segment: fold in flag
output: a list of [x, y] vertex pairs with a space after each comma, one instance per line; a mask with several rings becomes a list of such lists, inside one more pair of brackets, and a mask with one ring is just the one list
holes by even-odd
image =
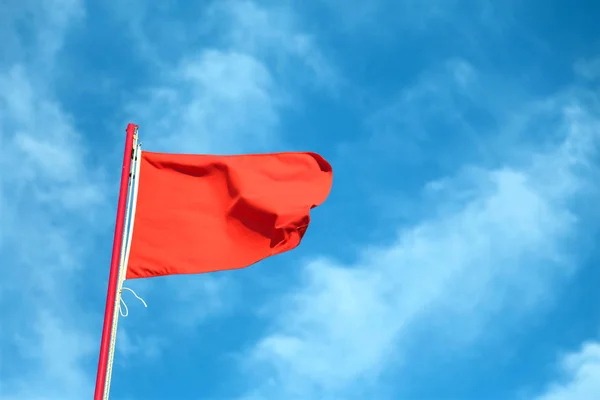
[[332, 169], [327, 161], [315, 153], [281, 153], [225, 156], [172, 154], [148, 152], [142, 152], [137, 177], [138, 191], [133, 220], [133, 229], [126, 279], [178, 274], [192, 274], [244, 268], [263, 259], [292, 249], [298, 246], [309, 224], [310, 210], [324, 202], [330, 191], [332, 183]]

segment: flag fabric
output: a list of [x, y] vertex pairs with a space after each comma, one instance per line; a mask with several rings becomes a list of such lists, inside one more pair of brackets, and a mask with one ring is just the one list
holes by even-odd
[[332, 183], [332, 168], [324, 158], [315, 153], [299, 152], [222, 156], [174, 154], [142, 152], [138, 174], [138, 188], [126, 279], [179, 274], [192, 274], [244, 268], [265, 258], [293, 249], [299, 244], [309, 225], [311, 209], [323, 203], [329, 194]]

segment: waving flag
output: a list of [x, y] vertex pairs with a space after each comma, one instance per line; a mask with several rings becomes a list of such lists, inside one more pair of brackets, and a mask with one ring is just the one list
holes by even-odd
[[139, 185], [131, 246], [126, 279], [178, 274], [189, 274], [243, 268], [267, 257], [293, 249], [299, 244], [309, 224], [309, 210], [324, 202], [329, 193], [332, 182], [332, 167], [319, 155], [312, 153], [284, 153], [226, 156], [188, 155], [142, 152], [140, 169], [137, 177]]

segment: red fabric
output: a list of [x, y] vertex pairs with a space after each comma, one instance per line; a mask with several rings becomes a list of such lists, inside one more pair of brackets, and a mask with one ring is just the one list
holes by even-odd
[[309, 210], [325, 201], [332, 186], [332, 168], [322, 157], [313, 153], [283, 153], [227, 156], [189, 155], [142, 152], [137, 203], [129, 262], [126, 278], [131, 279], [165, 275], [202, 273], [246, 267], [260, 260], [295, 248], [300, 242], [309, 224]]

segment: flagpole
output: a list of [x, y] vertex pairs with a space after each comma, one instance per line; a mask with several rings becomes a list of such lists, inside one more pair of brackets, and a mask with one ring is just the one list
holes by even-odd
[[126, 209], [128, 190], [132, 161], [134, 137], [137, 133], [137, 125], [129, 123], [126, 130], [126, 136], [119, 195], [110, 268], [105, 311], [101, 341], [95, 391], [94, 396], [94, 400], [103, 400], [106, 383], [107, 369], [109, 359], [111, 332], [114, 318], [116, 297], [117, 292], [119, 267]]

